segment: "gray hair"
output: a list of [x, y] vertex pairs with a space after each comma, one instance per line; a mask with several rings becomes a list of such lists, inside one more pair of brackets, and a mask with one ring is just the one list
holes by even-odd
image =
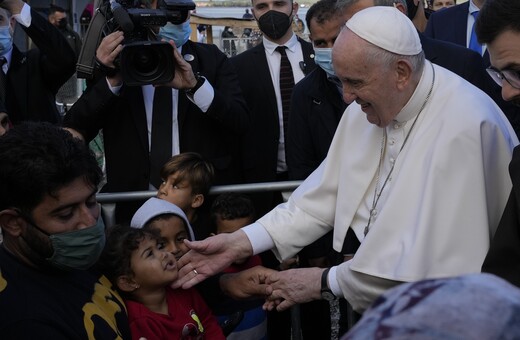
[[411, 65], [413, 74], [421, 74], [425, 60], [425, 56], [423, 51], [415, 55], [404, 55], [396, 54], [392, 52], [385, 50], [377, 46], [367, 42], [367, 47], [365, 50], [365, 59], [371, 63], [377, 64], [387, 68], [394, 64], [399, 60], [407, 60]]

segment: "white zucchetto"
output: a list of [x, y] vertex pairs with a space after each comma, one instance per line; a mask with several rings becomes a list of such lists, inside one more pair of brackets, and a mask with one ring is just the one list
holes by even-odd
[[416, 55], [420, 53], [422, 48], [417, 30], [409, 18], [396, 8], [384, 6], [375, 6], [364, 9], [358, 12], [349, 20], [346, 23], [347, 28], [363, 39], [385, 50], [401, 55]]

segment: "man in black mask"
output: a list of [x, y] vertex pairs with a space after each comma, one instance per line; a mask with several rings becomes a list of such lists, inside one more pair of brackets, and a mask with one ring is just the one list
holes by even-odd
[[[248, 131], [242, 135], [241, 149], [243, 162], [244, 179], [246, 183], [283, 181], [288, 179], [288, 171], [286, 163], [285, 145], [292, 90], [292, 86], [315, 68], [313, 49], [311, 44], [297, 37], [292, 30], [292, 23], [299, 6], [291, 0], [252, 0], [252, 13], [263, 35], [262, 42], [256, 46], [230, 59], [236, 67], [242, 92], [251, 113], [252, 123]], [[289, 320], [287, 313], [285, 319], [279, 315], [268, 315], [268, 331], [270, 339], [286, 339], [290, 337]], [[267, 192], [251, 196], [254, 202], [258, 215], [261, 216], [282, 201], [280, 193]], [[275, 268], [279, 264], [270, 253], [261, 257], [265, 266]]]
[[59, 29], [62, 33], [75, 53], [77, 58], [79, 55], [82, 46], [82, 42], [80, 37], [78, 33], [71, 29], [71, 28], [68, 24], [67, 14], [64, 8], [51, 4], [49, 11], [48, 19], [50, 23]]
[[[298, 9], [298, 4], [290, 0], [275, 1], [271, 0], [252, 0], [252, 13], [263, 35], [262, 42], [256, 46], [232, 58], [231, 61], [236, 67], [244, 97], [252, 115], [252, 123], [248, 133], [244, 134], [242, 148], [245, 183], [281, 181], [287, 180], [288, 169], [286, 163], [285, 144], [292, 87], [307, 74], [315, 68], [313, 49], [311, 44], [297, 37], [292, 30], [292, 23]], [[270, 210], [281, 198], [273, 202], [273, 193], [268, 193], [253, 197], [258, 214], [261, 215]]]

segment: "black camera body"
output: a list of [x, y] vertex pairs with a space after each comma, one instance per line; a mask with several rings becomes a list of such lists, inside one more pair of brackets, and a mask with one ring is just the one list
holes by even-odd
[[175, 72], [175, 66], [172, 46], [167, 42], [158, 41], [155, 31], [169, 22], [176, 24], [183, 23], [188, 17], [189, 11], [195, 9], [195, 3], [191, 0], [158, 0], [157, 9], [142, 8], [140, 1], [114, 0], [105, 0], [106, 34], [109, 34], [116, 30], [123, 30], [125, 35], [124, 46], [117, 63], [125, 84], [134, 86], [138, 85], [167, 83], [173, 79]]

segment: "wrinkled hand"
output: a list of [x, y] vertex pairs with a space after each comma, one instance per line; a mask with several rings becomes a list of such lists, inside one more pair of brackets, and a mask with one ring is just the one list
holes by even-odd
[[269, 286], [267, 289], [268, 296], [263, 308], [269, 310], [276, 308], [277, 311], [283, 311], [296, 304], [308, 302], [313, 300], [317, 300], [321, 298], [321, 275], [324, 270], [323, 268], [304, 268], [300, 269], [294, 269], [273, 273], [266, 282]]
[[252, 255], [252, 246], [242, 229], [230, 234], [225, 233], [210, 237], [202, 241], [195, 241], [191, 242], [185, 239], [185, 243], [191, 250], [181, 257], [177, 264], [179, 269], [179, 278], [172, 284], [173, 289], [181, 287], [185, 289], [192, 287], [205, 279], [222, 271], [234, 262]]
[[169, 42], [173, 49], [175, 68], [175, 74], [173, 80], [170, 82], [165, 84], [161, 84], [161, 86], [168, 86], [177, 89], [190, 89], [196, 86], [197, 80], [195, 77], [193, 70], [191, 66], [183, 57], [179, 52], [176, 47], [174, 42], [171, 39]]
[[21, 0], [2, 0], [4, 1], [0, 1], [0, 8], [3, 8], [7, 10], [13, 15], [21, 13], [21, 11], [25, 3]]
[[268, 287], [265, 283], [269, 276], [277, 272], [278, 271], [260, 266], [256, 266], [237, 273], [225, 274], [220, 277], [220, 288], [225, 294], [235, 299], [245, 299], [257, 296], [264, 298], [266, 297]]
[[104, 37], [101, 42], [96, 51], [96, 56], [101, 63], [106, 66], [112, 68], [116, 68], [114, 61], [123, 49], [122, 43], [124, 39], [123, 31], [116, 31]]

